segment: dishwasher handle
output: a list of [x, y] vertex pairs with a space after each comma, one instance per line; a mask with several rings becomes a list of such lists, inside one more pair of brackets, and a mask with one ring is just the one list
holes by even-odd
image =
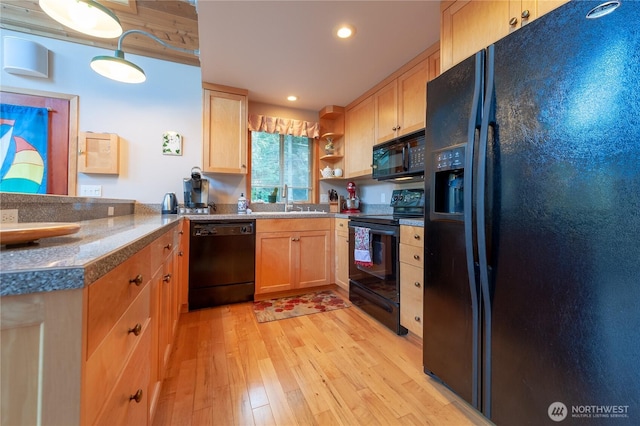
[[201, 222], [199, 223], [192, 223], [191, 228], [191, 237], [215, 237], [224, 236], [247, 235], [251, 235], [255, 233], [254, 227], [254, 222]]

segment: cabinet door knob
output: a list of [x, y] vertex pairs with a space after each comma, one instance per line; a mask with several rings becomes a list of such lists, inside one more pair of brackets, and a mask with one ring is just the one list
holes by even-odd
[[140, 286], [143, 282], [143, 276], [140, 274], [139, 274], [134, 278], [129, 280], [130, 285], [131, 284], [135, 284], [136, 286]]
[[397, 129], [397, 126], [395, 126], [391, 129], [394, 131], [398, 130]]
[[129, 329], [128, 332], [128, 334], [133, 333], [135, 336], [139, 336], [141, 332], [142, 327], [140, 323], [137, 323], [134, 327]]
[[415, 282], [414, 285], [419, 288], [421, 287], [421, 286], [420, 282]]
[[183, 251], [179, 251], [178, 254], [179, 256], [183, 256], [184, 255]]
[[180, 230], [182, 231], [179, 231], [179, 234], [182, 235], [184, 234], [184, 231]]
[[143, 395], [143, 393], [142, 389], [138, 389], [136, 393], [135, 394], [130, 396], [129, 401], [133, 400], [137, 403], [140, 403], [142, 399]]
[[167, 274], [163, 276], [163, 282], [169, 282], [171, 279], [171, 274]]
[[420, 256], [416, 254], [412, 257], [416, 260], [419, 260], [420, 258]]
[[172, 249], [172, 244], [170, 243], [165, 246], [164, 247], [165, 249], [170, 250]]
[[343, 227], [344, 225], [345, 224], [341, 223], [340, 222], [339, 227]]
[[420, 322], [420, 318], [419, 316], [415, 316], [414, 319], [416, 322]]
[[516, 26], [517, 22], [518, 24], [518, 19], [516, 17], [512, 17], [509, 21], [509, 25], [512, 26]]
[[414, 239], [418, 240], [420, 239], [420, 235], [418, 234], [414, 234]]
[[524, 10], [523, 12], [522, 10], [521, 18], [524, 19], [528, 19], [530, 17], [530, 13], [529, 10]]

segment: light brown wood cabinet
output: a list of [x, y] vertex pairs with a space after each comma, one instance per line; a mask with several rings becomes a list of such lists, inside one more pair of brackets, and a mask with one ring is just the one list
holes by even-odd
[[176, 260], [178, 256], [181, 225], [167, 232], [154, 241], [150, 246], [152, 275], [151, 282], [151, 303], [152, 335], [150, 345], [150, 378], [148, 388], [148, 392], [150, 396], [148, 408], [149, 412], [149, 419], [152, 420], [160, 393], [162, 383], [167, 368], [176, 330], [181, 303], [180, 295], [181, 291], [179, 276], [176, 272]]
[[569, 0], [512, 0], [506, 1], [459, 0], [455, 1], [442, 1], [441, 6], [441, 67], [442, 71], [446, 70], [482, 49], [548, 12], [567, 2]]
[[424, 264], [423, 260], [424, 244], [424, 228], [415, 226], [402, 225], [400, 233], [400, 323], [411, 332], [419, 337], [423, 336], [423, 279]]
[[207, 83], [203, 83], [204, 90], [203, 99], [203, 172], [234, 174], [246, 174], [248, 169], [247, 123], [248, 119], [248, 90], [234, 88]]
[[335, 283], [344, 289], [348, 291], [349, 285], [349, 235], [348, 224], [349, 220], [344, 218], [334, 218], [334, 249], [335, 279]]
[[119, 174], [119, 139], [118, 134], [84, 132], [80, 132], [78, 136], [78, 172], [89, 174]]
[[256, 295], [286, 291], [301, 288], [308, 288], [330, 284], [331, 276], [330, 272], [331, 261], [330, 257], [331, 249], [331, 223], [329, 218], [295, 219], [261, 219], [256, 222], [256, 262], [255, 291]]
[[374, 95], [375, 101], [375, 131], [376, 135], [375, 144], [382, 143], [400, 136], [414, 132], [425, 127], [426, 109], [426, 84], [429, 78], [429, 60], [425, 59], [382, 88]]
[[372, 148], [374, 144], [375, 136], [375, 112], [374, 97], [370, 96], [351, 108], [346, 110], [345, 117], [345, 135], [346, 139], [345, 144], [346, 157], [345, 162], [345, 176], [349, 178], [371, 175], [372, 171]]

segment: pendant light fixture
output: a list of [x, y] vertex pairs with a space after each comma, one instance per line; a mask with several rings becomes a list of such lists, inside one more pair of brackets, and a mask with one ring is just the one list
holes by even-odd
[[118, 41], [118, 44], [113, 56], [108, 56], [104, 55], [94, 57], [91, 62], [91, 67], [95, 72], [113, 80], [128, 83], [141, 83], [146, 80], [146, 76], [142, 68], [125, 59], [122, 49], [122, 42], [125, 37], [130, 34], [135, 33], [147, 36], [167, 48], [195, 55], [199, 55], [199, 50], [190, 50], [170, 45], [157, 37], [147, 32], [140, 30], [128, 30], [121, 35]]
[[52, 18], [62, 24], [79, 32], [96, 37], [103, 38], [114, 38], [120, 36], [123, 30], [118, 18], [114, 13], [104, 6], [93, 0], [39, 0], [39, 4], [42, 10]]

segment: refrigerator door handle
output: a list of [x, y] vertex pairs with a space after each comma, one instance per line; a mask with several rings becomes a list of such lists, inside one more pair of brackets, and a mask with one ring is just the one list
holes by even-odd
[[487, 418], [491, 418], [491, 343], [492, 317], [491, 298], [489, 288], [486, 229], [485, 206], [485, 195], [487, 152], [489, 126], [493, 126], [495, 122], [494, 69], [495, 45], [487, 47], [486, 86], [485, 102], [483, 108], [482, 123], [478, 148], [478, 160], [476, 202], [477, 209], [476, 216], [478, 255], [480, 274], [480, 283], [484, 322], [483, 334], [484, 338], [483, 347], [484, 351], [483, 398], [483, 413]]
[[467, 268], [470, 292], [473, 323], [472, 324], [472, 404], [475, 408], [480, 409], [479, 394], [480, 389], [479, 382], [480, 375], [479, 368], [479, 338], [480, 326], [479, 303], [475, 269], [473, 238], [473, 213], [472, 209], [473, 203], [473, 167], [475, 146], [477, 139], [478, 129], [481, 123], [483, 84], [484, 60], [484, 51], [476, 53], [475, 62], [474, 91], [468, 126], [468, 137], [465, 158], [465, 169], [463, 185], [467, 189], [463, 193], [465, 245]]

